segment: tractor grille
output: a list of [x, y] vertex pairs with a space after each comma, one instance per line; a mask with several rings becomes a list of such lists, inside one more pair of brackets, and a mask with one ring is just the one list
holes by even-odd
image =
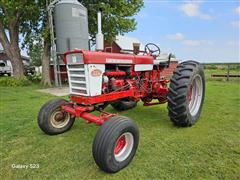
[[68, 78], [69, 82], [70, 94], [73, 94], [86, 96], [88, 95], [87, 86], [87, 65], [84, 65], [83, 60], [82, 54], [78, 53], [79, 54], [71, 54], [67, 55], [67, 64]]

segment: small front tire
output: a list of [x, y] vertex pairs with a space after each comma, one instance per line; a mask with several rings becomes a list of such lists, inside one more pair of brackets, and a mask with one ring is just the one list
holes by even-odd
[[39, 112], [38, 117], [38, 124], [41, 130], [47, 134], [50, 135], [55, 135], [63, 133], [69, 130], [71, 130], [70, 129], [74, 123], [75, 119], [75, 117], [70, 117], [72, 116], [68, 113], [62, 112], [61, 109], [61, 105], [62, 105], [67, 102], [66, 100], [62, 99], [53, 99], [55, 100], [51, 100], [43, 105]]
[[127, 166], [132, 160], [136, 152], [138, 146], [139, 140], [139, 131], [137, 125], [133, 121], [126, 117], [120, 116], [114, 116], [109, 118], [99, 129], [96, 135], [93, 143], [92, 150], [93, 156], [96, 163], [103, 171], [110, 173], [114, 173], [119, 171]]

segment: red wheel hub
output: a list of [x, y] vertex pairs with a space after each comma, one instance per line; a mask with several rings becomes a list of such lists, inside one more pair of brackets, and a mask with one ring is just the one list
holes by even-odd
[[114, 149], [114, 153], [115, 155], [119, 153], [125, 146], [126, 144], [126, 140], [124, 135], [120, 137], [117, 142]]
[[188, 101], [191, 102], [192, 98], [192, 96], [193, 86], [191, 85], [188, 92]]

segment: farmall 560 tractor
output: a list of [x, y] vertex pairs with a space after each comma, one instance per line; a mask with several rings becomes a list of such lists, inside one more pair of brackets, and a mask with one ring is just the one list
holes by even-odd
[[[161, 57], [160, 48], [156, 45], [151, 43], [146, 45], [144, 54], [140, 55], [133, 54], [111, 53], [100, 51], [89, 51], [76, 49], [65, 53], [64, 61], [67, 67], [70, 93], [70, 100], [68, 101], [61, 99], [52, 100], [43, 105], [38, 116], [38, 125], [46, 134], [55, 135], [68, 131], [73, 125], [76, 118], [82, 118], [88, 123], [94, 123], [100, 127], [95, 136], [92, 147], [92, 152], [95, 162], [103, 171], [113, 173], [118, 171], [125, 167], [130, 163], [134, 156], [138, 147], [139, 141], [139, 131], [137, 126], [130, 118], [110, 113], [104, 111], [105, 107], [110, 104], [114, 109], [121, 111], [133, 108], [137, 105], [138, 101], [142, 101], [144, 106], [148, 106], [168, 103], [169, 116], [174, 125], [182, 127], [189, 127], [196, 123], [199, 118], [204, 100], [205, 86], [204, 74], [202, 66], [197, 61], [186, 61], [179, 64], [173, 73], [170, 82], [162, 76], [162, 71], [170, 65], [171, 55], [164, 60]], [[100, 111], [100, 116], [90, 114], [94, 111]], [[97, 46], [101, 48], [102, 45], [97, 38]]]

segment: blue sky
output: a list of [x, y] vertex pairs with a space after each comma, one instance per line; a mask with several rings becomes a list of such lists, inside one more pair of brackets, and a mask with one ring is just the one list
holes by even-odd
[[[137, 29], [134, 31], [126, 34], [126, 36], [134, 37], [140, 40], [144, 44], [151, 42], [155, 43], [160, 46], [163, 53], [174, 53], [178, 59], [183, 60], [193, 59], [202, 62], [240, 62], [239, 45], [240, 30], [239, 26], [240, 22], [240, 1], [236, 0], [194, 0], [190, 1], [172, 0], [144, 0], [145, 7], [135, 16], [137, 23]], [[26, 50], [22, 50], [22, 54], [27, 55]]]
[[223, 0], [209, 1], [178, 1], [144, 0], [145, 6], [136, 16], [137, 28], [134, 32], [127, 33], [126, 36], [135, 37], [139, 39], [142, 43], [153, 42], [159, 45], [163, 53], [164, 52], [173, 52], [178, 58], [183, 60], [192, 59], [202, 62], [240, 62], [239, 49], [239, 39], [240, 1]]

